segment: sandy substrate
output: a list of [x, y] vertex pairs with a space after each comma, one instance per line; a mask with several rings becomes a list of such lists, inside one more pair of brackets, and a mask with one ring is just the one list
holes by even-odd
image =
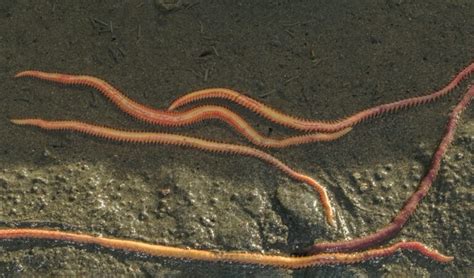
[[[268, 151], [293, 167], [313, 177], [326, 186], [337, 211], [337, 229], [326, 226], [317, 195], [304, 185], [293, 181], [277, 170], [255, 159], [208, 153], [176, 147], [117, 143], [72, 133], [45, 132], [34, 128], [13, 126], [8, 118], [37, 117], [48, 119], [75, 119], [114, 127], [173, 132], [228, 142], [249, 143], [224, 124], [213, 121], [178, 129], [169, 129], [147, 125], [124, 115], [93, 89], [61, 86], [35, 80], [12, 79], [16, 72], [28, 69], [95, 75], [113, 84], [134, 100], [164, 109], [177, 97], [189, 91], [210, 87], [228, 87], [242, 92], [290, 114], [313, 119], [335, 119], [375, 105], [430, 92], [445, 85], [454, 74], [472, 61], [474, 40], [473, 1], [368, 1], [363, 5], [345, 1], [215, 1], [184, 1], [94, 1], [24, 1], [0, 1], [0, 12], [0, 212], [1, 227], [39, 227], [84, 232], [201, 249], [288, 253], [308, 246], [315, 241], [356, 237], [376, 230], [389, 222], [418, 184], [442, 135], [448, 114], [473, 77], [450, 95], [433, 104], [377, 118], [357, 126], [351, 133], [337, 141]], [[395, 240], [418, 240], [456, 259], [444, 266], [409, 251], [388, 258], [349, 266], [326, 266], [294, 271], [256, 266], [193, 262], [150, 257], [88, 246], [30, 240], [0, 241], [0, 273], [34, 275], [111, 274], [165, 276], [363, 276], [468, 276], [473, 274], [472, 201], [474, 136], [473, 107], [464, 113], [452, 147], [448, 151], [437, 181], [407, 225]], [[265, 134], [277, 137], [295, 133], [268, 122], [239, 107], [229, 105]]]

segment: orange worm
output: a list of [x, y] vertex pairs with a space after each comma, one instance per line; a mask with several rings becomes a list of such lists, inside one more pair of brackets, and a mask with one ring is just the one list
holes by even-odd
[[371, 118], [379, 116], [383, 114], [432, 102], [446, 95], [455, 89], [461, 81], [468, 77], [474, 70], [474, 63], [472, 63], [455, 76], [449, 84], [440, 90], [425, 96], [413, 97], [386, 104], [379, 105], [356, 113], [348, 117], [332, 121], [320, 121], [297, 118], [280, 112], [256, 100], [230, 89], [222, 88], [211, 88], [192, 92], [177, 99], [172, 103], [168, 109], [170, 111], [190, 103], [205, 99], [214, 98], [224, 99], [238, 104], [273, 122], [277, 123], [290, 128], [306, 131], [335, 132], [355, 125]]
[[136, 102], [124, 95], [118, 90], [111, 85], [104, 81], [95, 77], [83, 75], [71, 75], [55, 73], [49, 73], [38, 71], [22, 71], [15, 75], [15, 77], [31, 77], [63, 84], [82, 85], [88, 86], [97, 89], [121, 110], [135, 118], [142, 120], [149, 123], [165, 126], [181, 126], [188, 125], [208, 119], [219, 119], [229, 124], [254, 144], [262, 147], [281, 148], [319, 141], [329, 141], [334, 140], [344, 135], [351, 130], [347, 128], [331, 134], [322, 134], [318, 133], [308, 134], [281, 139], [273, 139], [262, 135], [257, 131], [241, 117], [235, 113], [224, 107], [208, 105], [198, 107], [182, 112], [158, 110], [141, 104]]
[[48, 121], [40, 119], [11, 119], [11, 122], [18, 125], [30, 125], [39, 127], [48, 130], [67, 130], [74, 131], [117, 141], [141, 143], [151, 143], [189, 147], [212, 152], [230, 153], [235, 154], [253, 157], [257, 158], [274, 166], [295, 180], [305, 183], [313, 188], [317, 191], [325, 213], [326, 219], [329, 224], [334, 226], [334, 217], [329, 198], [324, 187], [310, 177], [294, 170], [276, 158], [265, 152], [250, 147], [239, 145], [215, 142], [191, 137], [173, 134], [146, 132], [127, 131], [98, 126], [76, 121]]
[[0, 229], [0, 239], [32, 239], [53, 240], [69, 242], [80, 244], [93, 244], [112, 249], [141, 253], [146, 255], [213, 262], [223, 262], [269, 266], [293, 269], [309, 267], [318, 265], [341, 264], [353, 264], [377, 258], [389, 256], [400, 250], [412, 250], [417, 251], [429, 258], [442, 263], [446, 263], [452, 261], [453, 257], [443, 255], [437, 251], [430, 248], [419, 242], [399, 242], [387, 247], [373, 249], [361, 252], [347, 253], [322, 253], [314, 255], [301, 257], [294, 257], [282, 255], [271, 255], [259, 253], [253, 253], [230, 251], [211, 251], [167, 246], [132, 240], [96, 236], [80, 233], [59, 231], [43, 229], [20, 229]]

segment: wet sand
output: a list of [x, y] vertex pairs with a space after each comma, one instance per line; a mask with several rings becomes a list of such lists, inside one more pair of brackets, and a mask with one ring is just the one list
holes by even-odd
[[[0, 6], [0, 93], [2, 98], [0, 128], [0, 220], [3, 227], [41, 227], [77, 231], [201, 249], [257, 251], [290, 253], [317, 241], [354, 237], [374, 231], [388, 223], [418, 184], [442, 135], [449, 112], [471, 81], [464, 82], [455, 92], [435, 103], [374, 119], [356, 126], [352, 132], [340, 140], [268, 151], [291, 166], [313, 177], [326, 186], [337, 211], [338, 228], [326, 226], [317, 196], [304, 185], [293, 181], [272, 167], [254, 159], [165, 146], [117, 143], [72, 133], [46, 132], [34, 128], [13, 126], [8, 118], [37, 117], [48, 119], [73, 119], [121, 128], [172, 132], [228, 142], [249, 144], [225, 124], [213, 121], [176, 129], [151, 126], [126, 116], [93, 89], [63, 86], [30, 79], [12, 79], [16, 72], [28, 69], [94, 75], [109, 82], [137, 101], [164, 109], [177, 97], [194, 90], [211, 87], [225, 87], [237, 90], [290, 114], [313, 119], [336, 119], [375, 105], [430, 92], [447, 84], [453, 75], [472, 61], [474, 30], [472, 1], [426, 1], [422, 3], [402, 1], [379, 1], [362, 5], [340, 0], [330, 4], [317, 1], [258, 1], [182, 1], [164, 7], [160, 1], [102, 1], [92, 6], [89, 1], [75, 1], [65, 5], [59, 1], [3, 1]], [[418, 240], [457, 259], [443, 266], [409, 251], [384, 259], [348, 266], [326, 266], [294, 271], [246, 265], [205, 263], [155, 258], [89, 246], [31, 240], [0, 242], [0, 273], [34, 275], [110, 274], [164, 276], [396, 276], [468, 276], [473, 273], [472, 220], [469, 216], [472, 199], [474, 135], [473, 107], [463, 114], [453, 145], [448, 152], [437, 181], [401, 233], [394, 240]], [[227, 105], [248, 119], [262, 133], [277, 137], [295, 133], [260, 118], [240, 107]]]

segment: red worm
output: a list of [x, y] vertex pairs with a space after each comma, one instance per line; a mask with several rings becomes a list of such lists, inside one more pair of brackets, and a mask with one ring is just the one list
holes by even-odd
[[335, 132], [355, 125], [366, 120], [391, 112], [432, 102], [446, 95], [457, 87], [460, 82], [469, 76], [474, 70], [474, 62], [457, 74], [449, 84], [440, 90], [428, 95], [410, 98], [386, 104], [379, 105], [356, 113], [348, 117], [331, 121], [322, 121], [302, 119], [282, 113], [258, 101], [232, 90], [223, 88], [212, 88], [192, 92], [181, 97], [175, 100], [168, 109], [173, 110], [184, 105], [204, 99], [215, 98], [225, 99], [238, 104], [246, 108], [271, 121], [293, 129], [307, 131], [330, 132]]
[[413, 213], [419, 203], [428, 192], [436, 178], [441, 164], [442, 159], [453, 139], [459, 118], [463, 111], [470, 103], [474, 95], [474, 86], [471, 85], [460, 101], [451, 112], [445, 128], [445, 133], [432, 158], [431, 165], [428, 171], [421, 181], [417, 190], [412, 194], [403, 207], [388, 225], [374, 233], [354, 239], [334, 242], [325, 242], [317, 243], [302, 253], [307, 254], [312, 254], [324, 252], [344, 252], [365, 249], [388, 240], [396, 235], [402, 228], [408, 219]]
[[224, 107], [207, 105], [194, 108], [184, 112], [166, 111], [152, 108], [136, 102], [124, 95], [118, 90], [111, 85], [104, 81], [95, 77], [83, 75], [71, 75], [56, 73], [50, 73], [38, 71], [24, 71], [19, 73], [14, 77], [31, 77], [63, 84], [82, 85], [88, 86], [97, 89], [121, 110], [135, 118], [142, 120], [149, 123], [165, 126], [183, 126], [210, 119], [218, 119], [227, 123], [254, 144], [261, 147], [282, 148], [290, 146], [304, 144], [319, 141], [329, 141], [334, 140], [344, 135], [351, 130], [348, 128], [333, 133], [327, 134], [316, 133], [307, 134], [280, 139], [274, 139], [262, 135], [257, 131], [241, 117], [228, 109]]

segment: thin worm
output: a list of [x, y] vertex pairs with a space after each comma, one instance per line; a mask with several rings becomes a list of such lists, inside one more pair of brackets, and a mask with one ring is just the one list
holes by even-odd
[[383, 114], [432, 102], [446, 95], [457, 87], [461, 81], [467, 78], [474, 70], [474, 63], [471, 64], [458, 73], [449, 84], [440, 90], [430, 94], [423, 96], [409, 98], [386, 104], [379, 105], [356, 113], [350, 116], [344, 118], [331, 121], [322, 121], [303, 119], [288, 115], [280, 112], [256, 100], [230, 89], [222, 88], [212, 88], [191, 92], [177, 99], [169, 106], [168, 110], [171, 111], [187, 104], [205, 99], [214, 98], [224, 99], [238, 104], [271, 121], [287, 127], [303, 131], [336, 132]]
[[149, 123], [164, 126], [182, 126], [191, 124], [210, 119], [217, 119], [225, 122], [228, 124], [254, 144], [258, 146], [272, 148], [281, 148], [320, 141], [332, 141], [348, 133], [352, 129], [348, 128], [332, 133], [317, 133], [307, 134], [280, 139], [274, 139], [262, 135], [257, 131], [241, 117], [235, 113], [224, 107], [208, 105], [197, 107], [183, 112], [167, 111], [152, 108], [136, 102], [126, 96], [107, 82], [95, 77], [83, 75], [71, 75], [56, 73], [50, 73], [38, 71], [23, 71], [18, 73], [15, 77], [31, 77], [39, 79], [63, 84], [80, 85], [88, 86], [97, 89], [121, 110], [133, 117]]
[[334, 227], [334, 217], [329, 198], [324, 187], [310, 177], [294, 170], [276, 158], [265, 152], [249, 147], [240, 145], [221, 143], [180, 135], [163, 133], [143, 132], [127, 131], [98, 126], [81, 122], [73, 121], [48, 121], [40, 119], [11, 119], [11, 122], [18, 125], [27, 125], [36, 126], [48, 130], [65, 130], [74, 131], [117, 141], [140, 143], [153, 143], [167, 145], [174, 145], [193, 148], [212, 152], [229, 153], [253, 157], [257, 158], [274, 166], [295, 180], [305, 183], [315, 189], [319, 195], [325, 214], [327, 222]]
[[325, 242], [317, 243], [299, 254], [313, 254], [323, 252], [344, 252], [365, 249], [393, 238], [402, 228], [408, 219], [413, 213], [420, 202], [428, 192], [436, 178], [441, 164], [442, 159], [453, 139], [460, 115], [470, 103], [474, 95], [474, 85], [471, 85], [460, 101], [451, 112], [445, 128], [445, 133], [432, 158], [431, 165], [426, 174], [421, 181], [417, 190], [410, 197], [406, 202], [403, 207], [388, 225], [374, 233], [354, 239], [334, 242]]
[[211, 251], [167, 246], [132, 240], [96, 236], [80, 233], [59, 231], [43, 229], [23, 229], [0, 229], [0, 239], [31, 239], [54, 240], [79, 244], [94, 244], [106, 248], [140, 253], [152, 256], [166, 257], [180, 259], [195, 260], [213, 262], [224, 262], [244, 264], [251, 264], [292, 269], [304, 268], [319, 265], [342, 264], [353, 264], [377, 258], [390, 256], [400, 250], [413, 250], [419, 252], [429, 258], [441, 263], [446, 263], [452, 261], [453, 257], [443, 255], [437, 251], [426, 246], [419, 242], [399, 242], [389, 246], [360, 252], [350, 253], [327, 253], [301, 257], [295, 257], [280, 255], [272, 255], [257, 253], [218, 251]]

